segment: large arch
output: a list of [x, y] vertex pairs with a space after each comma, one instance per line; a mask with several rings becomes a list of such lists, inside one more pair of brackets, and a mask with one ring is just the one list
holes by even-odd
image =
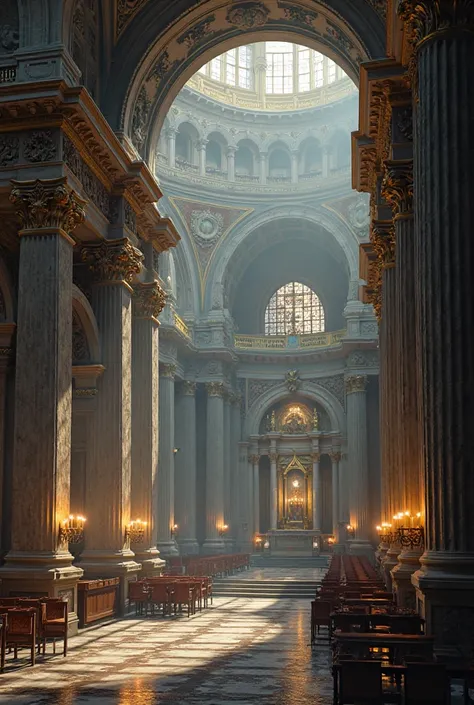
[[[298, 391], [299, 395], [321, 405], [327, 413], [331, 424], [331, 433], [344, 435], [345, 428], [344, 415], [344, 411], [338, 400], [328, 391], [314, 382], [303, 381], [301, 386]], [[265, 415], [272, 406], [288, 397], [288, 389], [285, 382], [281, 382], [260, 396], [248, 411], [245, 423], [245, 437], [259, 434], [260, 425]]]
[[346, 259], [350, 280], [359, 280], [358, 245], [354, 234], [348, 226], [335, 216], [319, 208], [313, 208], [306, 206], [281, 206], [283, 207], [269, 209], [253, 218], [239, 224], [226, 235], [214, 252], [206, 276], [204, 301], [205, 307], [210, 307], [214, 290], [222, 287], [227, 268], [238, 247], [256, 230], [261, 226], [284, 219], [295, 218], [307, 221], [322, 228], [335, 238]]
[[305, 0], [281, 2], [273, 0], [236, 4], [228, 0], [204, 0], [191, 9], [184, 0], [177, 1], [157, 10], [155, 3], [147, 2], [135, 15], [121, 35], [114, 49], [111, 64], [122, 81], [109, 81], [102, 108], [110, 124], [133, 138], [135, 131], [146, 135], [144, 142], [138, 141], [138, 146], [143, 157], [148, 160], [165, 117], [174, 99], [189, 78], [205, 63], [229, 48], [267, 39], [282, 39], [299, 43], [323, 52], [338, 63], [354, 81], [358, 81], [358, 68], [361, 61], [384, 56], [384, 21], [370, 2], [346, 3], [335, 0], [323, 3]]

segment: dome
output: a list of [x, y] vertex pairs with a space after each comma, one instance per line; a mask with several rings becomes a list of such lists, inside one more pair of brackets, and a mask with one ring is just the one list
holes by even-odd
[[187, 87], [221, 102], [245, 109], [275, 111], [302, 109], [326, 104], [340, 99], [356, 91], [356, 86], [343, 70], [330, 58], [319, 52], [304, 46], [280, 41], [268, 41], [234, 48], [216, 57], [204, 65], [187, 83]]

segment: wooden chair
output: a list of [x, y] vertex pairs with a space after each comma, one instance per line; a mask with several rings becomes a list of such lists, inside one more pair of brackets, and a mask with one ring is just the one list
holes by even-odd
[[147, 583], [143, 581], [131, 581], [129, 584], [129, 602], [135, 604], [135, 609], [136, 615], [143, 614], [143, 608], [145, 608], [145, 614], [146, 614], [149, 601], [149, 591], [147, 588]]
[[18, 597], [0, 597], [0, 607], [13, 607], [17, 606], [18, 601]]
[[331, 630], [331, 620], [330, 616], [331, 612], [331, 602], [320, 600], [315, 600], [311, 602], [311, 645], [316, 641], [316, 635], [320, 633], [320, 626], [327, 626], [329, 637]]
[[435, 663], [410, 663], [408, 660], [405, 675], [405, 694], [404, 701], [405, 705], [447, 705], [450, 699], [449, 688], [449, 681], [445, 666]]
[[338, 705], [383, 705], [381, 663], [376, 661], [343, 660], [340, 665], [340, 672]]
[[151, 587], [150, 601], [152, 608], [152, 613], [154, 613], [155, 605], [162, 609], [163, 616], [170, 611], [170, 601], [171, 593], [173, 592], [174, 584], [167, 582], [152, 582]]
[[65, 658], [67, 654], [68, 636], [68, 603], [60, 599], [46, 599], [42, 604], [42, 618], [40, 626], [40, 640], [42, 643], [44, 656], [46, 649], [46, 643], [48, 638], [53, 638], [53, 653], [56, 653], [56, 638], [63, 639], [63, 654]]
[[187, 607], [187, 616], [189, 617], [195, 613], [195, 608], [194, 587], [190, 582], [176, 582], [173, 588], [173, 593], [171, 597], [171, 603], [174, 609], [174, 613], [177, 614], [178, 608], [181, 612], [183, 605]]
[[13, 608], [8, 611], [7, 618], [7, 624], [5, 644], [6, 648], [14, 648], [14, 658], [17, 658], [18, 652], [18, 648], [25, 647], [30, 648], [31, 658], [31, 666], [35, 665], [37, 627], [36, 625], [37, 611], [33, 608]]
[[7, 622], [8, 618], [7, 614], [0, 615], [0, 672], [4, 671], [5, 664], [6, 646], [6, 638]]

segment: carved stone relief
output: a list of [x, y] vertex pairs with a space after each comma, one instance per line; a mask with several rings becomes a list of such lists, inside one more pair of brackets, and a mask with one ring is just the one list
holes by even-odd
[[63, 155], [64, 161], [69, 168], [82, 184], [84, 192], [87, 196], [107, 218], [110, 212], [109, 195], [106, 189], [84, 161], [75, 147], [68, 137], [63, 136]]
[[344, 374], [335, 375], [335, 376], [319, 378], [308, 380], [315, 385], [320, 387], [330, 392], [339, 402], [344, 409], [345, 405], [345, 397]]
[[231, 8], [227, 14], [227, 21], [231, 24], [243, 30], [247, 30], [263, 26], [267, 21], [269, 11], [267, 7], [261, 3], [247, 3]]
[[90, 351], [86, 335], [79, 317], [79, 316], [73, 308], [72, 317], [72, 356], [73, 364], [79, 363], [83, 364], [90, 361]]
[[251, 408], [258, 398], [263, 395], [271, 389], [280, 384], [279, 380], [267, 380], [249, 379], [248, 382], [248, 407]]
[[139, 9], [144, 5], [147, 0], [118, 0], [117, 4], [116, 23], [116, 36], [118, 38], [128, 24], [138, 12]]
[[197, 23], [184, 33], [177, 39], [178, 44], [182, 44], [184, 43], [188, 50], [195, 48], [204, 38], [215, 33], [210, 30], [210, 26], [215, 22], [215, 15], [210, 15], [198, 23]]
[[0, 54], [8, 54], [14, 52], [19, 47], [19, 27], [18, 4], [18, 0], [2, 0], [1, 5], [1, 11], [0, 15], [2, 22], [0, 25]]
[[56, 155], [56, 145], [51, 131], [46, 131], [35, 131], [25, 139], [23, 147], [23, 155], [25, 160], [33, 163], [50, 161], [55, 159]]
[[367, 194], [363, 193], [360, 193], [353, 204], [348, 208], [348, 217], [351, 225], [359, 237], [368, 236], [369, 232], [370, 218], [370, 212]]
[[377, 351], [372, 350], [370, 351], [352, 351], [349, 355], [347, 359], [347, 367], [378, 367], [379, 363], [379, 359]]
[[377, 322], [373, 321], [362, 321], [360, 327], [361, 334], [366, 335], [372, 335], [377, 338], [378, 332], [378, 326]]
[[191, 213], [191, 233], [201, 246], [206, 247], [212, 246], [218, 238], [222, 235], [224, 224], [224, 220], [222, 214], [218, 212], [213, 212], [208, 208], [203, 210], [193, 210]]
[[0, 167], [11, 165], [18, 161], [19, 155], [19, 137], [12, 135], [0, 135]]
[[132, 120], [132, 141], [135, 147], [140, 150], [144, 143], [146, 138], [146, 131], [151, 105], [145, 86], [142, 86], [136, 102], [134, 108]]
[[280, 2], [278, 4], [284, 11], [286, 19], [296, 24], [306, 27], [318, 18], [318, 13], [304, 8], [300, 8], [288, 3]]

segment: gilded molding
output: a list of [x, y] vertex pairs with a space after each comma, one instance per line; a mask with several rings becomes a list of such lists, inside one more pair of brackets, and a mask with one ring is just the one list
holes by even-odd
[[412, 41], [417, 49], [426, 40], [431, 39], [438, 35], [455, 30], [474, 33], [474, 0], [400, 0], [397, 10], [399, 16], [412, 32]]
[[392, 209], [394, 216], [412, 214], [413, 212], [413, 159], [393, 161], [389, 160], [385, 161], [385, 175], [382, 184], [382, 195]]
[[12, 190], [10, 196], [10, 200], [13, 204], [20, 219], [23, 230], [29, 230], [36, 231], [44, 229], [60, 229], [68, 234], [84, 221], [86, 201], [82, 199], [71, 189], [67, 185], [66, 177], [61, 177], [56, 179], [46, 180], [18, 181], [12, 180]]
[[224, 398], [226, 394], [225, 386], [223, 382], [207, 382], [206, 387], [208, 397], [220, 397]]
[[345, 378], [345, 384], [346, 394], [349, 394], [359, 392], [365, 392], [367, 385], [367, 375], [352, 375]]
[[87, 388], [78, 388], [74, 389], [73, 394], [73, 398], [94, 398], [98, 393], [98, 389], [95, 387], [89, 387]]
[[105, 241], [88, 245], [82, 248], [81, 255], [82, 261], [87, 264], [94, 277], [97, 282], [120, 283], [124, 283], [130, 284], [135, 276], [140, 273], [142, 266], [143, 254], [131, 244], [127, 237], [115, 240]]
[[393, 220], [373, 220], [370, 234], [370, 238], [382, 268], [395, 265], [396, 250], [395, 231]]
[[166, 303], [167, 296], [157, 280], [149, 282], [138, 282], [134, 287], [133, 301], [134, 313], [136, 317], [150, 319], [150, 318], [157, 319], [164, 307]]
[[198, 384], [194, 381], [186, 380], [182, 382], [182, 391], [184, 396], [190, 396], [194, 397], [196, 393], [197, 385]]
[[247, 31], [256, 27], [260, 27], [267, 23], [269, 12], [268, 8], [260, 2], [256, 2], [254, 3], [246, 3], [232, 8], [228, 11], [226, 19], [230, 24], [235, 26], [244, 31]]
[[170, 363], [166, 363], [160, 366], [160, 376], [163, 377], [167, 378], [174, 379], [177, 369], [177, 365], [173, 363], [169, 364]]

